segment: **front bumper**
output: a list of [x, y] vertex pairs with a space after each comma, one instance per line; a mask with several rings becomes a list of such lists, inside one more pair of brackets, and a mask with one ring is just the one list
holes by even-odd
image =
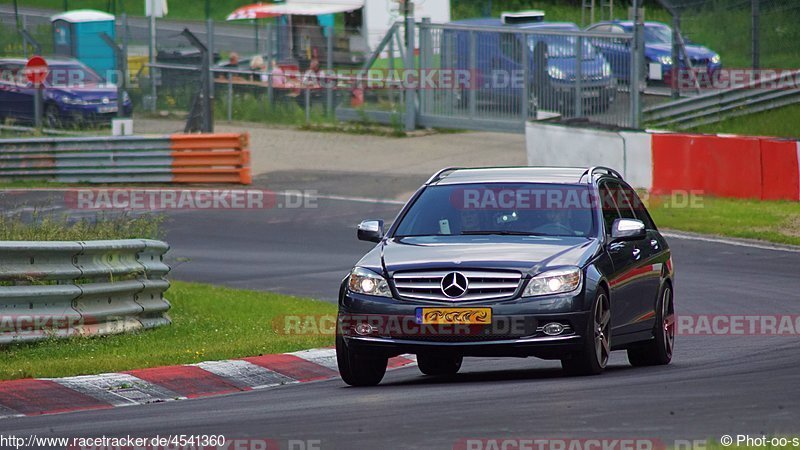
[[[571, 296], [555, 296], [548, 298], [525, 299], [464, 305], [464, 308], [488, 307], [492, 309], [492, 324], [484, 326], [441, 326], [419, 325], [416, 321], [416, 309], [424, 307], [457, 307], [461, 305], [447, 305], [405, 301], [389, 298], [368, 296], [346, 292], [340, 301], [339, 316], [339, 329], [347, 345], [363, 351], [379, 352], [390, 356], [406, 353], [450, 353], [465, 356], [534, 356], [546, 359], [562, 359], [583, 348], [585, 330], [591, 317], [589, 311], [581, 311], [583, 303], [582, 294]], [[566, 329], [561, 335], [550, 336], [544, 333], [541, 327], [552, 322], [562, 323]], [[357, 325], [365, 322], [375, 325], [375, 329], [366, 335], [355, 332]]]
[[[100, 105], [68, 105], [63, 103], [58, 105], [59, 111], [62, 119], [71, 122], [87, 122], [91, 123], [100, 122], [109, 122], [113, 119], [118, 117], [116, 101], [108, 104]], [[131, 102], [123, 104], [123, 113], [126, 117], [130, 117], [133, 109]]]

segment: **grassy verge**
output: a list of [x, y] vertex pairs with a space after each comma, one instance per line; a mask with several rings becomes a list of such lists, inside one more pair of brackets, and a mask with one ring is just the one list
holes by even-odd
[[793, 138], [800, 138], [800, 129], [797, 125], [800, 121], [800, 104], [771, 110], [728, 119], [715, 123], [694, 128], [687, 131], [702, 133], [726, 133], [746, 135], [771, 136]]
[[283, 323], [280, 319], [282, 315], [304, 316], [336, 313], [335, 305], [318, 301], [276, 294], [227, 288], [195, 283], [175, 282], [166, 294], [172, 305], [170, 313], [173, 325], [134, 334], [40, 342], [34, 344], [11, 346], [0, 350], [4, 364], [0, 365], [0, 380], [33, 377], [57, 377], [118, 371], [167, 365], [196, 363], [201, 361], [243, 357], [286, 352], [333, 345], [333, 337], [325, 335], [291, 335], [279, 333], [273, 323]]
[[758, 239], [776, 243], [800, 245], [800, 203], [785, 201], [765, 201], [706, 197], [695, 199], [695, 207], [676, 207], [684, 201], [666, 197], [655, 197], [650, 199], [648, 208], [658, 226], [662, 228], [739, 238]]
[[0, 240], [12, 241], [29, 240], [54, 241], [63, 240], [76, 240], [131, 239], [137, 238], [150, 239], [159, 239], [163, 237], [162, 225], [164, 218], [159, 215], [148, 214], [133, 216], [126, 214], [119, 214], [115, 215], [100, 213], [93, 217], [88, 217], [75, 220], [66, 215], [61, 216], [35, 210], [29, 213], [21, 212], [13, 214], [0, 215]]
[[[733, 445], [725, 446], [717, 442], [709, 441], [703, 448], [707, 450], [781, 450], [785, 449], [787, 450], [799, 448], [793, 443], [798, 442], [798, 438], [790, 437], [785, 438], [788, 445], [785, 446], [777, 445], [782, 443], [778, 440], [783, 438], [775, 437], [776, 445], [773, 445], [770, 442], [763, 446]], [[766, 438], [770, 440], [770, 437]]]

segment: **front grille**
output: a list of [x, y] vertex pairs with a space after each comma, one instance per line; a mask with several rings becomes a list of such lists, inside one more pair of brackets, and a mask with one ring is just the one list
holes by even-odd
[[[513, 297], [519, 288], [522, 277], [519, 272], [506, 271], [470, 270], [439, 270], [435, 271], [412, 271], [395, 273], [393, 277], [394, 285], [402, 299], [427, 300], [435, 301], [456, 302], [509, 299]], [[446, 296], [442, 290], [442, 278], [454, 272], [460, 273], [465, 276], [468, 282], [466, 293], [457, 297]]]

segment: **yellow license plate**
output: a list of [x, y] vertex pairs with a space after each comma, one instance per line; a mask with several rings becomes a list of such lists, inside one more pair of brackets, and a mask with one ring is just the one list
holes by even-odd
[[420, 324], [430, 324], [434, 325], [443, 324], [491, 324], [492, 314], [491, 308], [484, 307], [482, 308], [418, 308], [416, 311], [416, 321]]

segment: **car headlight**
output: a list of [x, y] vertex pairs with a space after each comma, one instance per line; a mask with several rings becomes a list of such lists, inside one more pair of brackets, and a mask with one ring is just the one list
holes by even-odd
[[582, 280], [582, 272], [577, 266], [572, 268], [558, 269], [545, 272], [534, 277], [530, 280], [522, 296], [527, 297], [571, 292], [580, 288]]
[[715, 54], [710, 60], [712, 64], [719, 64], [721, 60], [720, 56], [719, 54]]
[[87, 103], [85, 100], [68, 96], [67, 97], [66, 95], [61, 97], [62, 102], [66, 104], [73, 105], [86, 105]]
[[391, 291], [387, 282], [383, 277], [367, 269], [356, 267], [350, 273], [348, 281], [348, 288], [351, 292], [369, 295], [388, 297], [392, 296]]
[[610, 77], [612, 74], [612, 70], [610, 65], [608, 62], [604, 62], [602, 66], [602, 73], [603, 77]]
[[551, 78], [557, 79], [559, 80], [563, 80], [567, 78], [565, 72], [559, 68], [554, 66], [549, 66], [548, 69], [548, 73]]
[[667, 55], [657, 56], [658, 61], [663, 65], [672, 65], [673, 63], [672, 57]]

